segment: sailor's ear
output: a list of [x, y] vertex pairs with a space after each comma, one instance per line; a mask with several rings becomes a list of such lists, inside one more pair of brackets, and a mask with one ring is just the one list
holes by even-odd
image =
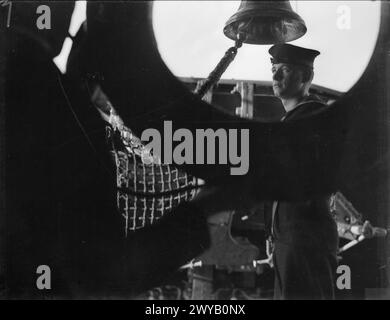
[[314, 72], [312, 68], [308, 68], [304, 67], [305, 68], [301, 68], [302, 74], [303, 83], [304, 82], [310, 82], [312, 81], [314, 76]]

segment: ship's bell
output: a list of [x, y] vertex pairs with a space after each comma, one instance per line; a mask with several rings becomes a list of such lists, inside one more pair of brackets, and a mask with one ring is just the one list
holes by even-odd
[[242, 39], [244, 43], [253, 44], [272, 44], [288, 42], [299, 38], [305, 34], [307, 30], [304, 20], [293, 10], [289, 1], [248, 1], [242, 0], [237, 12], [227, 21], [224, 30], [224, 34], [229, 38], [236, 41]]

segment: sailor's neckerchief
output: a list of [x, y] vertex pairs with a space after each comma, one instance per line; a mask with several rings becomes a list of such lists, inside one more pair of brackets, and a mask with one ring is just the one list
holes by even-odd
[[294, 113], [303, 105], [308, 103], [317, 102], [325, 104], [326, 103], [322, 100], [316, 95], [307, 95], [309, 96], [305, 96], [295, 107], [295, 108], [285, 113], [285, 115], [281, 118], [281, 122], [285, 121], [286, 118], [290, 116]]

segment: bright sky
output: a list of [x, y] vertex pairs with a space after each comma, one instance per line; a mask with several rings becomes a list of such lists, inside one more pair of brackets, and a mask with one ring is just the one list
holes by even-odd
[[[380, 1], [308, 1], [290, 1], [293, 9], [305, 20], [308, 31], [303, 37], [290, 43], [301, 46], [316, 49], [322, 52], [316, 59], [314, 83], [322, 86], [341, 91], [348, 91], [362, 75], [374, 50], [379, 30], [380, 18]], [[176, 76], [193, 77], [207, 77], [230, 46], [234, 45], [233, 41], [225, 37], [223, 33], [223, 28], [229, 17], [237, 11], [240, 1], [164, 1], [155, 1], [153, 12], [153, 26], [160, 53], [166, 64]], [[265, 80], [271, 80], [271, 70], [268, 51], [270, 45], [252, 45], [244, 44], [238, 52], [236, 58], [222, 77], [224, 79]]]
[[[75, 36], [77, 32], [82, 24], [86, 19], [86, 9], [87, 1], [75, 1], [75, 8], [73, 12], [70, 25], [68, 31], [71, 36]], [[66, 63], [72, 47], [72, 41], [68, 36], [64, 41], [62, 49], [59, 55], [53, 59], [53, 60], [62, 73], [66, 73]]]
[[[314, 83], [322, 86], [341, 91], [348, 91], [362, 75], [370, 59], [376, 43], [380, 22], [380, 1], [303, 1], [291, 1], [292, 7], [305, 20], [308, 31], [303, 37], [290, 43], [320, 50], [322, 54], [316, 58]], [[207, 77], [217, 64], [229, 47], [234, 45], [233, 41], [225, 37], [223, 33], [223, 28], [229, 17], [237, 11], [240, 1], [170, 1], [164, 0], [154, 2], [153, 13], [153, 26], [160, 53], [166, 64], [176, 76], [187, 77]], [[236, 58], [222, 77], [224, 79], [271, 80], [271, 70], [268, 51], [270, 45], [251, 45], [245, 44], [239, 50]], [[86, 17], [86, 1], [77, 1], [69, 32], [74, 35]], [[54, 59], [61, 71], [65, 72], [66, 61], [73, 43], [68, 37], [64, 43], [63, 49], [59, 56]]]

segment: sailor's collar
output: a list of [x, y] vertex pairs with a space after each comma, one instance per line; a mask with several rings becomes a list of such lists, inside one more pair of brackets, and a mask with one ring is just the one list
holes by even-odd
[[284, 116], [281, 119], [281, 121], [283, 121], [292, 114], [296, 112], [302, 106], [309, 103], [324, 103], [318, 96], [314, 95], [309, 95], [305, 97], [296, 105], [296, 107], [290, 111], [286, 112]]

